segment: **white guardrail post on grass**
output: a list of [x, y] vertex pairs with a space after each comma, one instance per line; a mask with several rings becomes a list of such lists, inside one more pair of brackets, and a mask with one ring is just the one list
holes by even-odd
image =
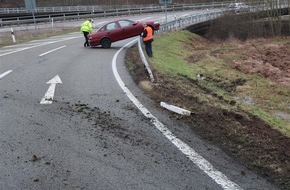
[[13, 28], [11, 28], [11, 33], [13, 42], [16, 43], [16, 41], [14, 33]]
[[141, 36], [138, 41], [138, 47], [139, 53], [141, 57], [142, 62], [145, 66], [149, 75], [149, 76], [151, 80], [151, 82], [154, 82], [155, 80], [152, 72], [146, 59], [144, 54], [142, 50], [142, 47], [141, 42], [142, 44], [141, 40]]

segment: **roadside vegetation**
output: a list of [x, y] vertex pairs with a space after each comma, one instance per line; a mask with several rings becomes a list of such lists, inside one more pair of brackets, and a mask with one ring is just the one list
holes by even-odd
[[183, 120], [192, 126], [192, 130], [203, 138], [218, 146], [241, 163], [278, 185], [283, 189], [290, 189], [290, 151], [289, 147], [290, 143], [290, 74], [289, 53], [290, 37], [276, 38], [260, 38], [249, 40], [243, 42], [232, 38], [225, 41], [217, 40], [209, 40], [188, 31], [176, 31], [178, 32], [165, 33], [157, 35], [153, 43], [154, 58], [148, 58], [157, 82], [151, 83], [138, 55], [137, 47], [131, 47], [126, 57], [126, 63], [136, 83], [147, 92], [156, 102], [157, 107], [163, 101], [191, 111], [191, 116], [182, 116], [172, 113], [176, 119]]
[[74, 32], [79, 32], [79, 28], [60, 28], [57, 27], [53, 28], [47, 28], [31, 30], [23, 30], [15, 31], [14, 33], [16, 41], [14, 44], [12, 37], [11, 32], [1, 32], [0, 35], [0, 47], [26, 42], [33, 40], [41, 39], [54, 36], [61, 35]]
[[[225, 101], [225, 109], [240, 109], [251, 113], [259, 117], [286, 136], [290, 137], [290, 71], [286, 71], [286, 73], [282, 73], [285, 67], [289, 69], [288, 60], [282, 60], [277, 57], [280, 52], [278, 51], [271, 55], [271, 46], [275, 50], [281, 50], [283, 55], [287, 57], [288, 49], [290, 46], [290, 38], [275, 39], [263, 40], [261, 39], [249, 41], [248, 43], [241, 43], [233, 39], [225, 42], [218, 41], [211, 42], [189, 32], [174, 32], [174, 33], [162, 35], [154, 42], [156, 58], [152, 60], [155, 64], [152, 66], [159, 72], [177, 78], [186, 78], [198, 82], [201, 87], [206, 89], [216, 96]], [[269, 59], [274, 56], [276, 62], [270, 63], [273, 67], [267, 67], [267, 63], [263, 62], [262, 56], [268, 56], [264, 54], [269, 54]], [[205, 97], [197, 97], [199, 101], [211, 102], [211, 97]], [[277, 113], [284, 113], [285, 117], [279, 117]], [[264, 68], [258, 68], [259, 66]]]

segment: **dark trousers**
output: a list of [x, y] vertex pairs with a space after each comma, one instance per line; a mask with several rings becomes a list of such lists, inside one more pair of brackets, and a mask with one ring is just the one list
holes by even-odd
[[149, 42], [144, 42], [145, 46], [145, 48], [146, 52], [149, 57], [153, 57], [152, 45], [152, 41], [147, 41]]
[[89, 32], [83, 31], [84, 37], [85, 37], [85, 41], [84, 45], [85, 47], [89, 46], [88, 36]]

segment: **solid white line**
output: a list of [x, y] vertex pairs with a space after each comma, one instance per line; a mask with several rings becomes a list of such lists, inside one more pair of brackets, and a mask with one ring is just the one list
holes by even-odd
[[0, 75], [0, 79], [7, 75], [14, 70], [9, 70], [5, 72]]
[[54, 49], [39, 55], [39, 57], [41, 57], [55, 51], [63, 48], [67, 46], [62, 46], [58, 48], [56, 48]]
[[184, 154], [197, 166], [210, 177], [225, 190], [241, 190], [241, 188], [235, 183], [231, 181], [222, 173], [213, 167], [209, 162], [196, 152], [184, 142], [176, 137], [171, 131], [167, 128], [153, 115], [149, 112], [130, 91], [126, 86], [118, 73], [116, 65], [117, 56], [123, 49], [136, 41], [135, 39], [127, 44], [117, 51], [113, 58], [112, 63], [112, 67], [114, 75], [119, 85], [129, 98], [137, 107], [144, 115], [145, 117], [149, 118], [158, 130], [167, 138]]

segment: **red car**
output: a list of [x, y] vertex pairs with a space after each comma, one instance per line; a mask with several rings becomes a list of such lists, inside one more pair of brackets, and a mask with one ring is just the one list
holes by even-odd
[[[113, 21], [108, 23], [104, 25], [100, 28], [94, 33], [89, 35], [89, 42], [91, 47], [100, 45], [104, 48], [109, 48], [111, 47], [111, 43], [129, 38], [140, 35], [143, 31], [144, 30], [143, 25], [144, 22], [136, 22], [131, 20], [125, 19], [121, 19], [119, 20]], [[159, 30], [160, 23], [155, 23], [152, 21], [145, 21], [145, 22], [148, 26], [152, 27], [153, 31]]]

